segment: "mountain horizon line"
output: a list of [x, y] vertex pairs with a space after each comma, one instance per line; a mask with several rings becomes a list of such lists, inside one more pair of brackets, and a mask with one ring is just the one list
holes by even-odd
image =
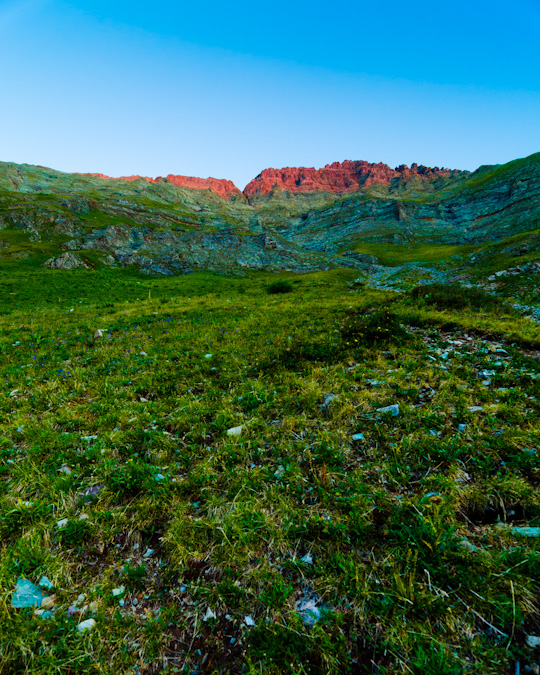
[[[310, 167], [288, 167], [264, 169], [241, 190], [229, 179], [212, 177], [204, 178], [175, 174], [169, 174], [165, 176], [149, 177], [136, 174], [116, 177], [94, 172], [59, 172], [71, 175], [84, 176], [114, 181], [142, 181], [156, 183], [165, 180], [181, 188], [208, 190], [227, 200], [242, 197], [249, 199], [268, 195], [275, 190], [285, 191], [293, 193], [328, 192], [336, 194], [354, 192], [372, 185], [383, 184], [389, 185], [392, 180], [405, 180], [413, 178], [423, 181], [454, 175], [468, 175], [470, 171], [440, 167], [430, 167], [415, 163], [410, 166], [402, 164], [392, 169], [389, 165], [382, 162], [372, 163], [361, 160], [345, 160], [328, 164], [320, 168]], [[55, 171], [49, 167], [34, 165], [38, 168]]]

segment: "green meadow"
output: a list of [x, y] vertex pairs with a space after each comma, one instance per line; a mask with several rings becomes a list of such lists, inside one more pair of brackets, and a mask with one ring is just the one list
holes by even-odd
[[[193, 275], [155, 279], [125, 269], [46, 270], [24, 260], [0, 272], [0, 675], [170, 674], [344, 674], [493, 675], [539, 671], [531, 637], [540, 635], [540, 492], [540, 325], [483, 291], [434, 287], [400, 294], [369, 289], [346, 270], [304, 274]], [[42, 589], [43, 606], [13, 608], [14, 590], [23, 579]], [[400, 250], [387, 246], [388, 255], [403, 260]]]

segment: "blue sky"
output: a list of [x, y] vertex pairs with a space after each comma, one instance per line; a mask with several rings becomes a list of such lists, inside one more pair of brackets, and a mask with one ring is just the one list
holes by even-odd
[[505, 162], [540, 150], [540, 3], [536, 0], [453, 2], [394, 2], [228, 3], [19, 0], [0, 1], [0, 160], [40, 164], [66, 171], [91, 171], [117, 175], [138, 173], [153, 176], [171, 173], [232, 178], [240, 188], [267, 166], [317, 166], [346, 159], [382, 161], [394, 166], [411, 162], [475, 170], [481, 164]]

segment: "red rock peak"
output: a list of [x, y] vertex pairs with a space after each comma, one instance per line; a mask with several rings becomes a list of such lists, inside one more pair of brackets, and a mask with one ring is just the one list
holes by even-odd
[[123, 176], [118, 178], [114, 178], [98, 173], [84, 173], [78, 175], [100, 178], [106, 180], [115, 180], [134, 181], [140, 179], [149, 182], [155, 183], [165, 180], [179, 187], [191, 189], [204, 190], [210, 190], [225, 199], [229, 199], [235, 196], [242, 196], [242, 193], [231, 180], [210, 178], [205, 179], [194, 177], [183, 176], [170, 174], [165, 178], [161, 177], [153, 178], [135, 175], [131, 176]]
[[256, 195], [268, 195], [274, 188], [295, 193], [323, 191], [337, 193], [352, 192], [374, 184], [389, 184], [392, 178], [408, 178], [414, 175], [428, 180], [438, 175], [448, 176], [452, 173], [449, 169], [430, 168], [413, 164], [410, 168], [406, 165], [402, 165], [394, 169], [383, 163], [373, 164], [363, 161], [351, 161], [347, 160], [341, 163], [335, 162], [320, 169], [299, 167], [299, 168], [266, 169], [248, 184], [243, 193], [248, 197]]

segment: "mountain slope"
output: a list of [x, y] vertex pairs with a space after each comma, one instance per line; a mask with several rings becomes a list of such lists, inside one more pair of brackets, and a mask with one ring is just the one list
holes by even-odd
[[0, 162], [0, 258], [5, 261], [16, 257], [33, 256], [43, 262], [68, 250], [89, 264], [139, 265], [143, 271], [155, 274], [183, 273], [199, 269], [230, 271], [257, 269], [305, 271], [340, 266], [362, 267], [376, 259], [353, 254], [361, 245], [371, 243], [464, 245], [495, 241], [540, 228], [540, 153], [502, 166], [482, 167], [473, 173], [420, 166], [390, 168], [383, 164], [350, 161], [332, 164], [320, 169], [266, 169], [246, 187], [243, 195], [230, 181], [173, 176], [154, 179], [134, 176], [114, 179], [102, 175], [68, 174], [41, 167]]

